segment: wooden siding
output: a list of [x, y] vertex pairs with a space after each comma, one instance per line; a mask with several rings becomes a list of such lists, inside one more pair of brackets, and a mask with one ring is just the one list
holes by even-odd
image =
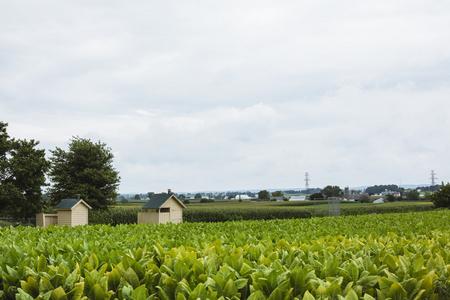
[[41, 213], [36, 215], [36, 226], [39, 227], [47, 227], [51, 225], [57, 225], [58, 223], [58, 215], [56, 214], [45, 214]]
[[58, 225], [61, 226], [72, 226], [71, 210], [59, 210], [58, 213]]
[[152, 223], [159, 224], [159, 214], [155, 212], [140, 212], [142, 213], [138, 213], [138, 224], [148, 223]]
[[79, 204], [80, 205], [76, 205], [72, 210], [72, 226], [83, 225], [89, 224], [88, 223], [88, 209], [85, 205]]
[[169, 212], [163, 212], [159, 214], [159, 222], [160, 224], [164, 224], [170, 222], [171, 222], [171, 213]]
[[183, 218], [182, 213], [184, 212], [180, 209], [181, 210], [172, 210], [171, 213], [171, 222], [176, 224], [179, 223], [183, 222]]

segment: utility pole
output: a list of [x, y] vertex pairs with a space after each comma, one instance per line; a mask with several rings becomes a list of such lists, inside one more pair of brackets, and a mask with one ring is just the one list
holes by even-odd
[[309, 192], [309, 181], [310, 181], [308, 172], [306, 172], [305, 175], [305, 188], [307, 195]]
[[431, 181], [431, 185], [434, 186], [435, 184], [435, 180], [439, 178], [435, 177], [435, 175], [438, 175], [433, 171], [435, 170], [431, 170], [431, 179], [430, 177]]

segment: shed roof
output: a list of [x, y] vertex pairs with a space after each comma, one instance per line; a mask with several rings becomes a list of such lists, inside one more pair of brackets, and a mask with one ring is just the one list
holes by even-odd
[[84, 200], [80, 199], [63, 199], [59, 204], [55, 206], [55, 209], [71, 209], [81, 203], [85, 205], [85, 206], [90, 209], [93, 208], [89, 206]]
[[155, 194], [146, 202], [142, 208], [143, 209], [154, 209], [161, 208], [164, 204], [166, 202], [171, 198], [175, 199], [183, 208], [187, 208], [186, 207], [175, 195], [171, 194], [163, 193], [159, 193], [161, 194]]

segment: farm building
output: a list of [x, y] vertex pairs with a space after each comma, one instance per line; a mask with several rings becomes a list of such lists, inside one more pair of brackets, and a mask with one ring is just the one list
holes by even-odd
[[290, 196], [292, 197], [288, 200], [291, 201], [304, 201], [306, 200], [306, 196]]
[[91, 208], [84, 200], [80, 199], [64, 199], [54, 208], [57, 210], [57, 214], [38, 214], [36, 217], [36, 226], [47, 227], [51, 225], [67, 226], [74, 227], [72, 226], [83, 225], [88, 224], [88, 212]]
[[170, 222], [175, 223], [179, 223], [183, 221], [182, 210], [187, 207], [174, 195], [170, 191], [167, 193], [162, 193], [153, 195], [142, 208], [145, 212], [138, 213], [138, 224], [147, 223], [151, 223], [162, 224]]

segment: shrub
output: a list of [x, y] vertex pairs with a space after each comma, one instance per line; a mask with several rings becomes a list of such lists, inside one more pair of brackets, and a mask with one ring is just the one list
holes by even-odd
[[450, 183], [447, 183], [445, 186], [443, 182], [442, 184], [437, 191], [430, 195], [430, 198], [436, 208], [443, 207], [450, 208]]
[[215, 202], [213, 201], [215, 200], [211, 199], [202, 198], [200, 201], [200, 203], [210, 203]]
[[190, 204], [190, 200], [186, 199], [183, 201], [183, 204]]

